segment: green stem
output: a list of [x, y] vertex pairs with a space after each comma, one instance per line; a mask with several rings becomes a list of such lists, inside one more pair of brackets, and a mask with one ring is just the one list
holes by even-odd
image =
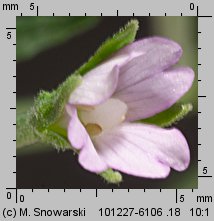
[[30, 122], [29, 123], [30, 115], [27, 113], [23, 113], [25, 114], [19, 114], [17, 115], [16, 126], [16, 148], [20, 148], [37, 142], [38, 141], [33, 129], [33, 128]]

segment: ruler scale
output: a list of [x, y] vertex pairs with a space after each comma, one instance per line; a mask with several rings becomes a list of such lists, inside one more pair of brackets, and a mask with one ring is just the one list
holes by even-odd
[[[214, 5], [213, 1], [176, 1], [164, 0], [160, 2], [152, 0], [148, 2], [134, 0], [130, 2], [125, 2], [121, 0], [117, 2], [113, 1], [103, 2], [96, 0], [86, 1], [80, 0], [79, 2], [62, 0], [59, 2], [35, 1], [29, 2], [23, 1], [11, 2], [9, 1], [1, 2], [0, 15], [1, 73], [1, 100], [3, 103], [1, 107], [1, 141], [2, 139], [0, 156], [1, 166], [0, 171], [1, 176], [0, 197], [0, 220], [33, 220], [40, 219], [45, 220], [73, 218], [77, 217], [83, 220], [93, 218], [100, 220], [109, 218], [115, 220], [122, 218], [126, 216], [136, 220], [142, 220], [143, 216], [148, 220], [168, 220], [176, 218], [186, 218], [189, 220], [195, 220], [195, 218], [210, 220], [214, 219], [213, 204], [213, 197], [214, 193], [213, 186], [213, 176], [214, 170], [212, 156], [214, 155], [213, 142], [213, 129], [212, 125], [213, 121], [214, 106], [213, 95], [214, 90], [212, 85], [214, 68], [212, 64], [214, 47], [212, 40], [214, 35], [213, 9]], [[198, 86], [199, 90], [198, 97], [198, 134], [199, 138], [197, 147], [198, 149], [198, 189], [20, 189], [16, 188], [16, 128], [16, 76], [16, 16], [93, 16], [103, 16], [197, 16], [198, 20]]]

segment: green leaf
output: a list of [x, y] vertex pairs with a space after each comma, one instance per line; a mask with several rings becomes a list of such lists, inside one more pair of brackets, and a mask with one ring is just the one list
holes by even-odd
[[17, 47], [16, 46], [17, 57], [17, 61], [22, 61], [20, 60], [28, 59], [34, 56], [40, 52], [46, 49], [54, 46], [64, 42], [69, 39], [93, 27], [98, 23], [101, 18], [99, 17], [87, 16], [78, 16], [74, 17], [58, 16], [56, 17], [52, 16], [37, 16], [39, 17], [31, 16], [27, 17], [17, 17], [16, 31]]
[[162, 127], [168, 127], [184, 118], [191, 110], [192, 112], [192, 104], [183, 104], [177, 103], [170, 108], [152, 117], [145, 119], [144, 119], [139, 122], [145, 123], [152, 124]]
[[128, 44], [134, 41], [135, 39], [136, 34], [139, 27], [138, 22], [137, 20], [130, 20], [128, 23], [115, 34], [114, 34], [112, 38], [107, 39], [98, 49], [94, 55], [84, 64], [78, 69], [76, 73], [83, 75], [85, 74], [106, 59], [115, 52], [117, 51]]
[[118, 171], [114, 171], [111, 169], [107, 169], [107, 170], [99, 174], [103, 179], [107, 181], [107, 183], [116, 184], [118, 184], [122, 182], [122, 176]]

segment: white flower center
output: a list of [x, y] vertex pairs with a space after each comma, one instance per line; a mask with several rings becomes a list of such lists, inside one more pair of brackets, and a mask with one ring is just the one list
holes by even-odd
[[79, 107], [79, 115], [80, 119], [85, 126], [90, 135], [93, 136], [97, 135], [103, 131], [108, 130], [118, 125], [123, 121], [125, 120], [125, 116], [127, 112], [127, 105], [123, 102], [118, 99], [110, 98], [105, 103], [92, 107], [87, 108], [81, 107]]

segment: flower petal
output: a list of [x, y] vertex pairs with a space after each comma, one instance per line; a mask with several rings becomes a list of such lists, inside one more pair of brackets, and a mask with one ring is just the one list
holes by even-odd
[[73, 147], [77, 149], [81, 149], [85, 144], [87, 142], [87, 138], [88, 136], [87, 132], [84, 127], [81, 123], [78, 117], [76, 108], [74, 106], [70, 105], [66, 105], [66, 110], [70, 117], [70, 120], [68, 126], [68, 138], [72, 146]]
[[177, 63], [182, 54], [182, 50], [180, 46], [176, 42], [169, 40], [165, 38], [157, 37], [148, 38], [134, 42], [134, 43], [129, 45], [120, 51], [120, 53], [125, 53], [125, 51], [134, 51], [131, 53], [139, 54], [139, 56], [135, 56], [132, 60], [121, 67], [120, 73], [117, 90], [118, 91], [125, 88], [135, 84], [138, 82], [143, 80], [157, 73], [159, 73]]
[[[72, 93], [69, 99], [69, 104], [80, 105], [93, 105], [100, 104], [112, 95], [116, 88], [118, 80], [118, 69], [122, 67], [127, 63], [142, 55], [141, 60], [143, 60], [145, 64], [143, 66], [147, 64], [155, 64], [159, 70], [164, 67], [165, 68], [177, 62], [182, 52], [180, 46], [174, 42], [164, 38], [154, 37], [137, 41], [126, 46], [117, 52], [113, 55], [107, 60], [95, 68], [90, 71], [84, 76], [83, 81], [79, 87]], [[126, 81], [126, 74], [123, 74], [124, 80], [121, 79], [120, 81]], [[121, 74], [125, 71], [120, 71]], [[131, 74], [128, 74], [129, 79]], [[151, 61], [153, 58], [153, 62]], [[119, 68], [114, 67], [116, 66]]]
[[178, 129], [165, 129], [154, 126], [134, 123], [125, 123], [118, 127], [112, 131], [99, 136], [95, 139], [94, 144], [100, 157], [112, 168], [128, 174], [142, 177], [155, 178], [164, 178], [168, 176], [171, 167], [179, 171], [185, 170], [188, 167], [190, 158], [188, 145], [184, 137]]
[[103, 70], [103, 72], [100, 72], [100, 68], [96, 68], [94, 69], [84, 76], [82, 82], [79, 87], [78, 86], [70, 96], [69, 100], [69, 104], [76, 105], [95, 105], [99, 104], [103, 102], [107, 99], [113, 94], [115, 90], [117, 85], [119, 72], [119, 69], [116, 65], [114, 68], [109, 70], [110, 69]]
[[85, 145], [81, 150], [79, 154], [79, 159], [78, 157], [79, 162], [83, 168], [90, 171], [95, 173], [99, 173], [104, 171], [108, 169], [108, 168], [107, 164], [103, 160], [98, 154], [89, 136], [88, 135]]
[[189, 90], [192, 85], [194, 78], [194, 72], [189, 68], [175, 68], [173, 69], [169, 69], [161, 73], [154, 75], [151, 77], [125, 88], [120, 91], [115, 93], [113, 96], [125, 102], [128, 106], [128, 112], [126, 117], [127, 121], [133, 121], [150, 117], [167, 109], [175, 103]]
[[71, 117], [68, 128], [68, 138], [72, 146], [77, 149], [81, 149], [80, 151], [78, 160], [82, 167], [92, 172], [94, 172], [98, 173], [104, 171], [108, 168], [105, 162], [101, 159], [97, 153], [91, 140], [87, 132], [82, 124], [78, 118], [77, 113], [77, 111], [75, 107], [67, 104], [66, 109], [68, 113]]

